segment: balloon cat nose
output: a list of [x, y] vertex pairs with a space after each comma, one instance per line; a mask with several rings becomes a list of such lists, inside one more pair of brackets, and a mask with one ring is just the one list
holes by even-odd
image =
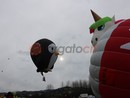
[[95, 38], [95, 41], [98, 41], [98, 38]]

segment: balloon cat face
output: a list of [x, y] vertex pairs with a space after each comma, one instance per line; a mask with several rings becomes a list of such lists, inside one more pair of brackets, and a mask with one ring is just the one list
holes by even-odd
[[95, 46], [97, 43], [99, 39], [102, 35], [103, 34], [112, 26], [115, 24], [115, 17], [111, 18], [107, 17], [102, 18], [96, 14], [96, 13], [91, 10], [93, 16], [95, 21], [95, 23], [93, 23], [90, 27], [90, 33], [93, 33], [93, 36], [91, 40], [92, 45]]

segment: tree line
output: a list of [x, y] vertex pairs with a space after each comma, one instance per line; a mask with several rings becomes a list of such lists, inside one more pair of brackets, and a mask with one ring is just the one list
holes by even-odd
[[[89, 86], [88, 85], [88, 81], [86, 80], [74, 80], [76, 81], [71, 81], [63, 82], [61, 83], [61, 87], [70, 87], [74, 88], [78, 87], [81, 88], [79, 87], [84, 88], [88, 88]], [[54, 86], [52, 84], [48, 84], [46, 88], [47, 89], [54, 89]]]

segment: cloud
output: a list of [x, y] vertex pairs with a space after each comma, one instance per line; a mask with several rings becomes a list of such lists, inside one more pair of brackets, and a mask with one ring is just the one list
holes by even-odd
[[[0, 1], [0, 35], [1, 33], [0, 40], [1, 38], [0, 45], [0, 69], [4, 71], [0, 75], [1, 79], [0, 86], [1, 87], [0, 91], [21, 90], [36, 90], [45, 89], [47, 84], [52, 84], [56, 87], [60, 86], [62, 81], [68, 81], [68, 80], [72, 81], [78, 79], [88, 79], [89, 72], [88, 72], [91, 53], [69, 53], [71, 54], [65, 53], [63, 56], [65, 61], [61, 62], [58, 59], [53, 70], [51, 73], [45, 74], [47, 82], [43, 84], [42, 77], [40, 74], [36, 72], [36, 68], [31, 59], [29, 53], [31, 45], [36, 41], [42, 38], [46, 38], [50, 39], [55, 42], [57, 46], [70, 46], [74, 44], [78, 46], [91, 46], [90, 40], [92, 35], [89, 34], [89, 27], [93, 22], [90, 11], [90, 8], [95, 10], [101, 14], [101, 16], [107, 16], [105, 15], [111, 16], [115, 13], [119, 15], [118, 18], [125, 14], [129, 8], [128, 4], [129, 1], [127, 0], [124, 2], [116, 0], [112, 2], [108, 1], [110, 0], [105, 1], [101, 0], [100, 2], [95, 0], [56, 0], [24, 0], [20, 1], [16, 0], [11, 0], [7, 2], [7, 0]], [[119, 2], [120, 4], [116, 6], [116, 10], [114, 3], [116, 3]], [[122, 4], [126, 4], [126, 8], [122, 8]], [[111, 7], [108, 8], [109, 4]], [[118, 7], [120, 10], [118, 11]]]

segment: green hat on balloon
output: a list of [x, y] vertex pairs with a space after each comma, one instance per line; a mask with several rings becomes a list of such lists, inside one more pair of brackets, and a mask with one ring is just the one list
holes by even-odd
[[107, 22], [110, 21], [112, 21], [112, 18], [108, 17], [101, 18], [100, 16], [93, 11], [91, 10], [92, 15], [94, 19], [95, 23], [92, 24], [89, 29], [90, 29], [90, 33], [93, 33], [94, 31], [94, 30], [103, 25]]

